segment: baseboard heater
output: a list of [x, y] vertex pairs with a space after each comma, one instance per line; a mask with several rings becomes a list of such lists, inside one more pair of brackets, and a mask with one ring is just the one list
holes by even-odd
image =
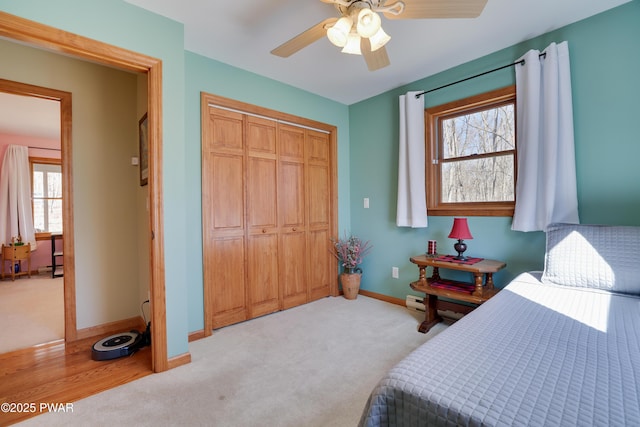
[[[411, 295], [407, 295], [405, 300], [406, 306], [409, 310], [414, 311], [425, 312], [424, 298], [417, 296]], [[447, 309], [443, 309], [438, 305], [438, 314], [442, 317], [449, 321], [453, 322], [463, 317], [464, 313]]]
[[412, 295], [407, 295], [406, 298], [406, 306], [409, 310], [425, 312], [424, 299], [421, 297], [416, 296]]

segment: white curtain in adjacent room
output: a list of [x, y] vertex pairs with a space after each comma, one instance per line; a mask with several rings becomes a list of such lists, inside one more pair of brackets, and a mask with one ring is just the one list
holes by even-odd
[[516, 190], [516, 201], [512, 229], [519, 231], [544, 231], [549, 224], [556, 222], [579, 223], [578, 210], [570, 69], [568, 45], [566, 41], [558, 44], [553, 43], [546, 48], [541, 57], [539, 51], [531, 50], [519, 59], [525, 61], [523, 65], [516, 64], [517, 128], [518, 172]]
[[422, 97], [416, 97], [417, 92], [409, 92], [399, 98], [399, 153], [398, 176], [397, 214], [396, 222], [398, 227], [411, 227], [416, 228], [427, 227], [427, 214], [425, 184], [425, 135], [424, 112], [424, 101]]
[[9, 145], [6, 150], [2, 164], [2, 170], [0, 176], [0, 218], [4, 218], [0, 223], [0, 243], [6, 244], [11, 243], [11, 239], [20, 235], [24, 243], [31, 243], [32, 251], [36, 246], [35, 233], [33, 223], [31, 200], [31, 187], [30, 170], [28, 154], [28, 147], [23, 146]]

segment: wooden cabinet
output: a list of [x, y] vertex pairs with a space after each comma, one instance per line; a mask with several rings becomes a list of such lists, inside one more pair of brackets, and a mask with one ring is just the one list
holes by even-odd
[[[16, 276], [28, 275], [31, 278], [31, 246], [29, 242], [25, 245], [14, 245], [14, 244], [6, 246], [2, 244], [0, 256], [0, 278], [4, 281], [5, 275], [6, 262], [9, 266], [9, 274], [14, 281]], [[22, 262], [27, 261], [27, 270], [22, 270]], [[16, 270], [19, 265], [20, 269]]]
[[329, 250], [331, 236], [336, 234], [334, 195], [335, 160], [334, 156], [335, 132], [310, 129], [309, 125], [299, 126], [289, 116], [286, 124], [262, 108], [257, 115], [253, 107], [203, 93], [202, 170], [204, 288], [205, 304], [205, 334], [216, 328], [302, 304], [337, 292], [337, 265]]

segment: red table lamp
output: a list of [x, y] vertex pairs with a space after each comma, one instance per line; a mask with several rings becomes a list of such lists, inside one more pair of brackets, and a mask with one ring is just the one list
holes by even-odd
[[454, 244], [454, 249], [458, 252], [458, 256], [454, 257], [454, 259], [459, 260], [468, 260], [463, 254], [467, 250], [467, 245], [462, 241], [465, 239], [474, 239], [470, 232], [467, 221], [467, 218], [454, 218], [453, 226], [448, 238], [458, 239], [458, 242]]

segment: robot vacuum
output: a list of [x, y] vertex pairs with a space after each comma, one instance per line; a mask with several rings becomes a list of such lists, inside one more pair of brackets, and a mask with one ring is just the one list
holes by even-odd
[[109, 336], [96, 342], [92, 348], [92, 359], [98, 361], [108, 360], [131, 355], [141, 348], [147, 345], [145, 334], [142, 334], [137, 331], [130, 331]]

